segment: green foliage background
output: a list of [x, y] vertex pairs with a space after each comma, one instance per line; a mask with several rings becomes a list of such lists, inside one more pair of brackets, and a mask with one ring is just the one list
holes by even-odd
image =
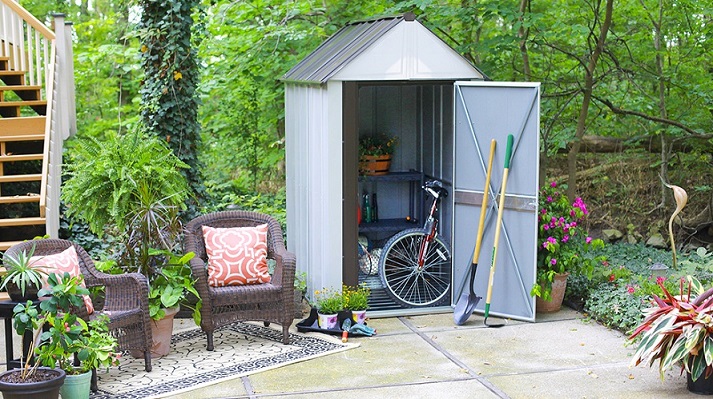
[[[134, 128], [141, 112], [158, 111], [148, 124], [171, 137], [170, 143], [192, 167], [190, 179], [204, 182], [208, 196], [200, 204], [210, 207], [227, 206], [222, 202], [243, 195], [274, 195], [284, 190], [284, 87], [279, 77], [349, 21], [413, 11], [419, 20], [494, 80], [542, 81], [542, 162], [571, 144], [582, 99], [584, 70], [603, 14], [603, 0], [527, 2], [521, 11], [520, 3], [495, 0], [409, 0], [401, 1], [347, 0], [256, 0], [236, 1], [218, 0], [163, 2], [152, 0], [50, 0], [22, 0], [21, 4], [48, 24], [51, 12], [64, 12], [75, 27], [74, 47], [79, 137], [99, 137]], [[587, 115], [585, 134], [622, 139], [629, 144], [659, 140], [669, 145], [698, 138], [692, 150], [682, 157], [666, 148], [652, 167], [686, 168], [685, 162], [711, 162], [713, 121], [713, 52], [713, 0], [643, 0], [639, 2], [616, 2], [603, 54], [594, 74], [593, 102]], [[173, 30], [176, 53], [154, 53]], [[157, 111], [155, 99], [168, 93], [173, 95], [174, 102]], [[711, 184], [696, 186], [703, 197], [711, 195]], [[197, 112], [197, 124], [189, 124], [192, 112]], [[182, 79], [175, 79], [174, 71], [182, 72]], [[198, 97], [191, 97], [194, 86]], [[199, 73], [183, 73], [194, 69]]]

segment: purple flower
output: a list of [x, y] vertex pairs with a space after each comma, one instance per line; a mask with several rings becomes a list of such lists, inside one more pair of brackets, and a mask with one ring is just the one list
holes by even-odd
[[586, 237], [585, 241], [587, 244], [591, 243], [592, 239], [592, 237], [588, 237], [590, 236]]
[[570, 236], [568, 235], [564, 235], [562, 239], [562, 242], [565, 243], [569, 241]]
[[555, 258], [552, 258], [550, 261], [551, 265], [556, 265], [557, 261]]
[[557, 185], [556, 181], [553, 181], [550, 183], [550, 187], [554, 188], [558, 186]]
[[549, 204], [550, 203], [554, 201], [553, 200], [552, 196], [548, 196], [546, 200]]

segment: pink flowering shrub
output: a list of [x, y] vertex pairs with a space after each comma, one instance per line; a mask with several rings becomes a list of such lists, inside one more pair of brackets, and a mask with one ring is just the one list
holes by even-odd
[[596, 249], [602, 248], [604, 244], [602, 240], [589, 237], [584, 227], [584, 222], [588, 214], [587, 206], [581, 198], [577, 198], [571, 203], [564, 192], [558, 189], [556, 182], [552, 182], [541, 189], [539, 198], [537, 280], [531, 291], [531, 295], [539, 296], [546, 300], [551, 299], [551, 286], [555, 275], [570, 272], [576, 272], [591, 278], [595, 265], [605, 260], [604, 256], [595, 256]]

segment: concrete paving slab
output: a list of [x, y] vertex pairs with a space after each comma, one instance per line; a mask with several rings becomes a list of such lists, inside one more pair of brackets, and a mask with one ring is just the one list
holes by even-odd
[[[363, 387], [347, 390], [335, 390], [289, 395], [290, 399], [329, 399], [337, 397], [342, 398], [359, 398], [382, 399], [407, 398], [441, 398], [458, 399], [462, 398], [495, 399], [499, 397], [486, 388], [476, 380], [470, 379], [465, 380], [425, 383], [384, 387]], [[283, 396], [268, 396], [271, 397], [285, 397]]]
[[383, 386], [393, 384], [416, 384], [428, 382], [470, 378], [470, 375], [414, 333], [353, 339], [353, 342], [360, 342], [361, 346], [354, 349], [259, 373], [250, 376], [250, 381], [255, 392], [261, 394], [271, 394], [316, 391], [334, 389], [351, 389], [355, 387]]
[[657, 370], [642, 367], [631, 369], [624, 365], [606, 365], [599, 367], [588, 367], [550, 372], [496, 376], [487, 376], [488, 380], [506, 393], [511, 399], [536, 399], [540, 398], [623, 399], [682, 398], [697, 397], [686, 390], [686, 376], [680, 376], [676, 370], [668, 373], [662, 382]]
[[625, 338], [621, 333], [607, 329], [593, 322], [586, 322], [579, 320], [565, 320], [554, 322], [511, 325], [500, 328], [483, 328], [458, 331], [442, 331], [433, 338], [446, 350], [478, 373], [486, 375], [527, 373], [560, 370], [591, 365], [617, 363], [628, 364], [629, 354], [633, 351], [624, 347]]

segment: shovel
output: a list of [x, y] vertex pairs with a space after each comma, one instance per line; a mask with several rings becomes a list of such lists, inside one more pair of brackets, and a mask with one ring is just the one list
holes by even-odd
[[487, 320], [489, 315], [492, 293], [494, 276], [496, 264], [498, 246], [504, 209], [504, 203], [506, 191], [506, 187], [511, 159], [514, 137], [511, 133], [507, 138], [507, 144], [505, 154], [505, 159], [503, 177], [500, 193], [496, 226], [489, 279], [484, 315], [484, 324], [488, 327], [501, 327], [505, 324], [488, 324]]
[[454, 311], [454, 321], [456, 325], [461, 325], [466, 322], [469, 317], [473, 312], [479, 301], [482, 297], [476, 295], [474, 291], [474, 283], [481, 246], [489, 195], [488, 194], [491, 177], [492, 167], [496, 144], [496, 140], [492, 139], [490, 147], [490, 152], [487, 170], [479, 223], [476, 238], [476, 243], [472, 260], [470, 275], [469, 293], [462, 293], [456, 305]]

